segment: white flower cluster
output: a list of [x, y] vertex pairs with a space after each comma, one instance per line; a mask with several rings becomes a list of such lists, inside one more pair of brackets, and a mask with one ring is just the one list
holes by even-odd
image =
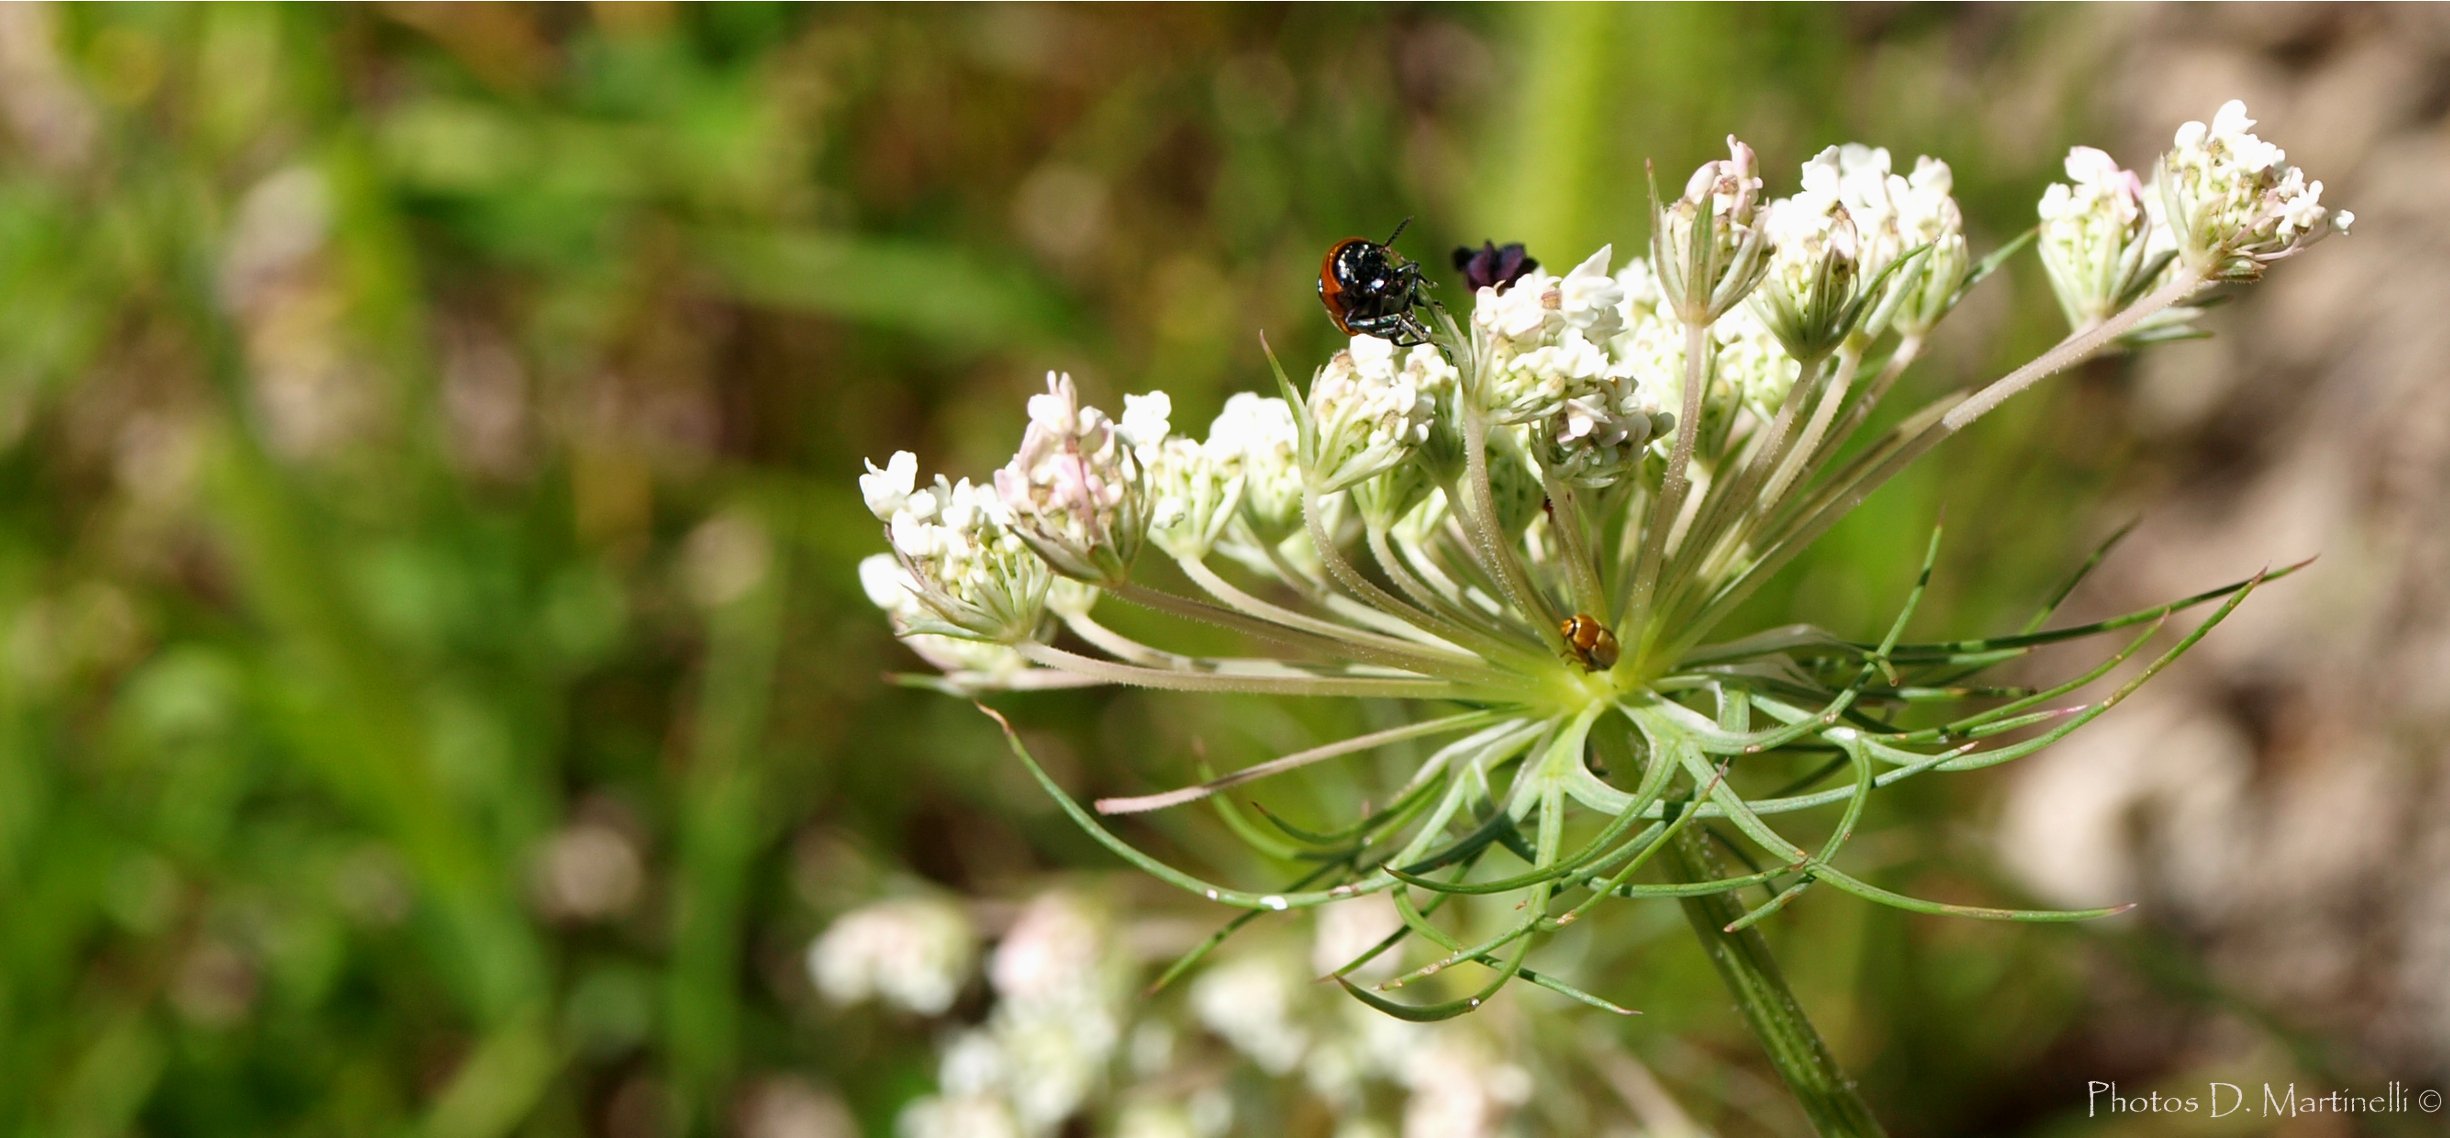
[[1772, 249], [1766, 281], [1754, 297], [1755, 310], [1795, 358], [1815, 360], [1855, 336], [1878, 337], [1894, 322], [1911, 333], [1921, 334], [1945, 314], [1970, 268], [1961, 213], [1952, 198], [1953, 175], [1944, 162], [1926, 156], [1918, 159], [1912, 176], [1894, 174], [1889, 151], [1850, 143], [1826, 148], [1803, 165], [1800, 192], [1770, 204], [1764, 222]]
[[[1637, 258], [1609, 276], [1605, 248], [1563, 278], [1533, 273], [1505, 291], [1482, 289], [1473, 322], [1492, 343], [1487, 399], [1503, 422], [1526, 423], [1535, 452], [1551, 475], [1580, 486], [1608, 486], [1636, 469], [1648, 453], [1665, 453], [1684, 388], [1686, 330], [1651, 263]], [[1701, 433], [1721, 436], [1737, 409], [1749, 406], [1762, 416], [1774, 413], [1801, 370], [1757, 316], [1740, 306], [1710, 324], [1711, 373], [1703, 395]]]
[[2333, 231], [2348, 232], [2355, 218], [2345, 210], [2334, 215], [2321, 204], [2322, 182], [2308, 180], [2301, 168], [2287, 164], [2285, 151], [2249, 132], [2254, 123], [2242, 102], [2232, 99], [2221, 106], [2209, 124], [2191, 120], [2177, 130], [2173, 149], [2163, 157], [2157, 177], [2162, 207], [2184, 261], [2213, 279], [2253, 279], [2267, 263], [2289, 255]]
[[1316, 436], [1315, 464], [1321, 494], [1341, 491], [1401, 466], [1429, 438], [1441, 401], [1453, 392], [1459, 372], [1434, 346], [1421, 343], [1398, 356], [1392, 342], [1372, 336], [1355, 336], [1347, 350], [1338, 353], [1314, 376], [1305, 405]]
[[1312, 1032], [1299, 1021], [1311, 983], [1293, 959], [1282, 953], [1269, 954], [1251, 953], [1223, 962], [1202, 974], [1189, 990], [1191, 1008], [1197, 1019], [1271, 1075], [1284, 1075], [1300, 1063], [1312, 1044]]
[[1499, 424], [1529, 423], [1555, 416], [1566, 401], [1585, 396], [1609, 382], [1613, 363], [1608, 346], [1624, 326], [1624, 288], [1609, 272], [1613, 248], [1604, 246], [1562, 277], [1536, 270], [1503, 289], [1483, 288], [1478, 294], [1471, 320], [1490, 345], [1479, 397]]
[[1299, 459], [1299, 430], [1293, 410], [1286, 400], [1243, 392], [1230, 396], [1212, 424], [1201, 452], [1214, 466], [1215, 477], [1241, 481], [1241, 515], [1261, 542], [1277, 543], [1302, 526], [1303, 479]]
[[1195, 560], [1204, 558], [1214, 547], [1242, 497], [1243, 478], [1239, 473], [1227, 474], [1226, 464], [1214, 461], [1204, 443], [1192, 438], [1168, 437], [1152, 448], [1144, 464], [1149, 488], [1149, 539], [1170, 556]]
[[[1310, 944], [1279, 938], [1253, 943], [1205, 969], [1185, 994], [1189, 1025], [1134, 1011], [1132, 933], [1103, 902], [1060, 888], [1030, 899], [986, 958], [983, 971], [995, 1003], [982, 1024], [952, 1032], [942, 1046], [934, 1092], [909, 1103], [897, 1118], [898, 1138], [1047, 1138], [1077, 1118], [1114, 1111], [1117, 1133], [1144, 1138], [1218, 1138], [1235, 1130], [1235, 1096], [1215, 1079], [1214, 1050], [1183, 1046], [1202, 1030], [1270, 1075], [1293, 1076], [1286, 1089], [1318, 1095], [1340, 1116], [1357, 1122], [1384, 1108], [1389, 1089], [1397, 1094], [1403, 1138], [1500, 1134], [1531, 1088], [1528, 1074], [1507, 1059], [1483, 1021], [1412, 1025], [1355, 1004], [1315, 1000], [1316, 974], [1337, 968], [1402, 925], [1392, 901], [1377, 894], [1322, 910]], [[838, 1002], [876, 998], [925, 1015], [942, 1015], [978, 968], [977, 933], [958, 907], [931, 898], [882, 902], [845, 915], [819, 938], [808, 957], [820, 991]], [[1356, 973], [1356, 978], [1389, 976], [1397, 962], [1392, 955]]]
[[[2049, 186], [2039, 204], [2039, 252], [2070, 325], [2080, 331], [2098, 325], [2185, 270], [2200, 280], [2253, 280], [2270, 264], [2333, 232], [2347, 233], [2355, 218], [2347, 211], [2330, 212], [2321, 204], [2322, 182], [2308, 180], [2280, 148], [2255, 136], [2243, 102], [2230, 100], [2208, 122], [2190, 121], [2177, 130], [2173, 149], [2162, 157], [2149, 183], [2102, 150], [2081, 146], [2071, 149], [2063, 164], [2068, 181]], [[2146, 331], [2183, 325], [2196, 310], [2182, 307], [2169, 310], [2138, 329]]]
[[982, 1133], [1033, 1136], [1052, 1133], [1097, 1091], [1118, 1048], [1127, 1007], [1126, 975], [1110, 916], [1100, 905], [1073, 892], [1053, 891], [1031, 900], [998, 944], [985, 969], [997, 1001], [985, 1024], [959, 1033], [947, 1045], [938, 1070], [940, 1094], [923, 1098], [906, 1108], [898, 1123], [904, 1138], [954, 1138], [972, 1133], [953, 1127], [999, 1120], [1002, 1127]]
[[917, 897], [873, 903], [840, 917], [811, 945], [806, 959], [816, 989], [835, 1003], [855, 1003], [873, 998], [921, 1015], [938, 1015], [948, 1010], [975, 965], [977, 933], [960, 907], [947, 900]]
[[[1748, 408], [1760, 416], [1773, 415], [1798, 377], [1801, 368], [1749, 306], [1738, 306], [1709, 325], [1710, 367], [1702, 401], [1700, 432], [1704, 437], [1720, 435], [1738, 410]], [[1683, 405], [1685, 334], [1648, 264], [1637, 260], [1617, 275], [1626, 292], [1626, 329], [1612, 347], [1626, 373], [1634, 377], [1650, 405], [1668, 409]], [[1675, 415], [1663, 410], [1657, 416], [1658, 437], [1652, 447], [1664, 455]]]
[[1298, 1070], [1313, 1091], [1353, 1119], [1363, 1118], [1375, 1084], [1405, 1091], [1401, 1133], [1406, 1138], [1506, 1134], [1509, 1116], [1529, 1098], [1533, 1081], [1476, 1022], [1405, 1023], [1354, 1004], [1321, 1006], [1307, 995], [1317, 987], [1313, 973], [1337, 967], [1402, 923], [1391, 904], [1353, 902], [1354, 918], [1339, 925], [1328, 920], [1341, 906], [1324, 910], [1308, 966], [1288, 945], [1252, 952], [1212, 968], [1192, 987], [1192, 1010], [1205, 1027], [1264, 1070], [1281, 1076]]
[[883, 587], [879, 571], [862, 567], [872, 598], [896, 618], [898, 630], [1011, 644], [1037, 634], [1051, 577], [1046, 564], [1013, 530], [1005, 503], [988, 488], [938, 477], [931, 487], [916, 486], [916, 455], [896, 451], [881, 470], [871, 463], [859, 483], [869, 509], [887, 525], [898, 574], [892, 588]]
[[[1008, 465], [995, 473], [995, 487], [1012, 518], [1013, 530], [1059, 573], [1080, 580], [1108, 584], [1123, 579], [1147, 529], [1136, 446], [1096, 407], [1082, 407], [1069, 374], [1049, 373], [1047, 392], [1028, 400], [1029, 424], [1020, 448]], [[1129, 431], [1149, 446], [1164, 438], [1169, 402], [1140, 396]]]
[[[1126, 396], [1120, 421], [1082, 404], [1070, 376], [1050, 373], [1046, 392], [1032, 397], [1021, 447], [988, 487], [939, 479], [924, 488], [906, 451], [860, 479], [871, 510], [888, 523], [894, 558], [862, 565], [863, 581], [905, 640], [962, 685], [1020, 687], [1120, 680], [1030, 643], [1061, 625], [1137, 667], [1167, 658], [1087, 619], [1102, 590], [1123, 588], [1140, 546], [1153, 541], [1217, 601], [1272, 622], [1285, 612], [1200, 565], [1215, 553], [1303, 592], [1330, 577], [1358, 581], [1338, 543], [1355, 534], [1437, 545], [1445, 522], [1501, 530], [1531, 544], [1535, 571], [1551, 551], [1539, 518], [1557, 487], [1606, 488], [1634, 479], [1688, 486], [1790, 409], [1815, 433], [1852, 408], [1812, 400], [1877, 398], [1974, 274], [1950, 167], [1926, 156], [1901, 173], [1888, 150], [1856, 144], [1826, 147], [1802, 165], [1794, 194], [1768, 202], [1752, 149], [1730, 136], [1727, 157], [1703, 164], [1673, 201], [1654, 202], [1651, 255], [1617, 267], [1607, 246], [1560, 274], [1536, 269], [1516, 246], [1506, 269], [1485, 266], [1464, 328], [1403, 349], [1376, 336], [1353, 337], [1297, 395], [1233, 394], [1202, 439], [1174, 435], [1165, 393]], [[2229, 103], [2208, 123], [2188, 123], [2154, 176], [2157, 192], [2102, 151], [2078, 147], [2041, 201], [2040, 252], [2065, 311], [2080, 332], [2113, 321], [2131, 343], [2179, 330], [2196, 311], [2176, 295], [2136, 308], [2156, 286], [2245, 277], [2353, 219], [2320, 205], [2321, 187], [2252, 133], [2242, 105]], [[1474, 457], [1491, 518], [1446, 513], [1442, 495], [1466, 479]], [[1402, 592], [1455, 585], [1435, 555], [1390, 579]], [[1413, 673], [1452, 643], [1379, 651]], [[1157, 686], [1215, 686], [1211, 681], [1137, 675]], [[1868, 362], [1881, 369], [1856, 388], [1853, 369]]]
[[[1954, 174], [1945, 162], [1931, 156], [1918, 156], [1911, 175], [1894, 174], [1888, 150], [1850, 143], [1825, 149], [1804, 165], [1802, 198], [1834, 203], [1850, 220], [1854, 233], [1858, 272], [1867, 282], [1896, 269], [1860, 331], [1876, 337], [1891, 319], [1911, 334], [1925, 331], [1947, 311], [1971, 266], [1961, 213], [1952, 196]], [[1901, 264], [1910, 254], [1916, 261]]]

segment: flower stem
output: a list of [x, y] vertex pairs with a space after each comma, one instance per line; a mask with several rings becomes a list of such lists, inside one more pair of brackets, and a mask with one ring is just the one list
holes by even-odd
[[[1790, 990], [1761, 932], [1749, 926], [1732, 933], [1726, 928], [1745, 916], [1745, 906], [1730, 892], [1684, 898], [1681, 902], [1695, 933], [1747, 1023], [1818, 1134], [1826, 1138], [1877, 1138], [1885, 1133], [1831, 1055]], [[1664, 860], [1669, 873], [1684, 883], [1712, 880], [1725, 875], [1700, 828], [1686, 828], [1672, 838]]]

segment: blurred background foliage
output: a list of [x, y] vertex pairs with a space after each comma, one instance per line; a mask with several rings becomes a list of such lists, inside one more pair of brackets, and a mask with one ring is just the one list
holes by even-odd
[[[852, 566], [882, 544], [853, 487], [860, 458], [913, 448], [926, 468], [985, 473], [1008, 454], [1042, 370], [1069, 369], [1096, 400], [1162, 385], [1191, 427], [1266, 378], [1260, 334], [1297, 367], [1332, 347], [1310, 280], [1326, 243], [1417, 219], [1404, 244], [1434, 266], [1453, 243], [1521, 239], [1554, 264], [1645, 242], [1644, 163], [1677, 177], [1741, 132], [1779, 179], [1821, 144], [1855, 138], [1950, 160], [1978, 248], [2015, 235], [2070, 142], [2120, 141], [2131, 158], [2232, 91], [2191, 91], [2182, 113], [2131, 125], [2106, 70], [2136, 63], [2141, 21], [2068, 9], [2009, 7], [842, 7], [469, 5], [11, 7], [0, 11], [0, 932], [0, 1133], [31, 1135], [512, 1134], [877, 1134], [935, 1078], [928, 1026], [817, 1000], [801, 955], [834, 913], [920, 882], [1009, 902], [1058, 873], [1110, 878], [1118, 866], [1057, 815], [970, 707], [884, 680], [913, 665], [860, 594]], [[2221, 982], [2184, 931], [2144, 921], [2080, 930], [1947, 923], [1824, 898], [1773, 924], [1799, 990], [1899, 1134], [2238, 1133], [2161, 1119], [2083, 1120], [2085, 1080], [2194, 1077], [2180, 1058], [2106, 1058], [2086, 1023], [2108, 991], [2206, 1025], [2232, 1075], [2342, 1081], [2436, 1071], [2441, 1051], [2369, 1052], [2352, 1031], [2306, 1029]], [[2155, 471], [2126, 430], [2125, 366], [2111, 362], [2027, 398], [1885, 492], [1754, 607], [1862, 634], [1891, 611], [1942, 508], [1952, 530], [1923, 629], [1946, 634], [2013, 625], [2118, 517], [2100, 499]], [[1624, 1024], [1542, 1012], [1658, 1070], [1695, 1119], [1725, 1133], [1792, 1133], [1675, 911], [1614, 912], [1558, 947], [1560, 970], [1649, 1013]], [[1083, 796], [1180, 783], [1197, 749], [1230, 766], [1336, 726], [1283, 704], [1090, 693], [1005, 701], [1059, 777]], [[1983, 777], [1904, 784], [1873, 807], [1878, 880], [1958, 900], [2024, 895], [1990, 866], [1986, 822], [2005, 783]], [[2061, 332], [2036, 269], [2022, 264], [1954, 318], [1918, 382], [1930, 392], [2026, 358]], [[1280, 875], [1201, 814], [1127, 830], [1180, 862], [1254, 883]], [[1295, 815], [1366, 796], [1382, 779], [1357, 763], [1277, 790]], [[2304, 68], [2347, 32], [2305, 16], [2317, 33], [2237, 36], [2236, 53]], [[1226, 916], [1115, 881], [1105, 886], [1192, 927]], [[1602, 1120], [1623, 1109], [1569, 1075], [1539, 1088]], [[2251, 572], [2249, 559], [2172, 592]]]

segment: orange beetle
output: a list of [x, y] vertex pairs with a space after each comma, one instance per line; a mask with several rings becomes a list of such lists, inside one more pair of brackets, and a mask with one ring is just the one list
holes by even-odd
[[1619, 659], [1620, 645], [1615, 635], [1594, 617], [1579, 613], [1560, 621], [1559, 633], [1577, 660], [1589, 671], [1597, 672], [1611, 669]]

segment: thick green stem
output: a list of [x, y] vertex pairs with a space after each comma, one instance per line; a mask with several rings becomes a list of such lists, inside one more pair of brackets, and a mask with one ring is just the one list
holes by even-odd
[[[1734, 892], [1683, 898], [1683, 908], [1703, 947], [1751, 1029], [1819, 1135], [1825, 1138], [1878, 1138], [1884, 1131], [1838, 1066], [1788, 986], [1762, 934], [1755, 927], [1727, 933], [1726, 927], [1746, 915]], [[1710, 881], [1725, 875], [1701, 828], [1692, 826], [1672, 839], [1664, 860], [1670, 873], [1682, 882]]]

